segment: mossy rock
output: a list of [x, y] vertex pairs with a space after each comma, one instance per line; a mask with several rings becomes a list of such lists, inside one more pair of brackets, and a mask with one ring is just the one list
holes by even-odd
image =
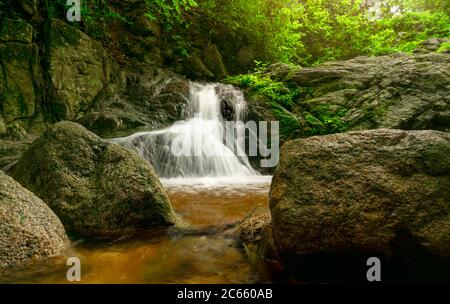
[[60, 122], [50, 127], [23, 155], [19, 161], [13, 175], [19, 182], [42, 198], [59, 217], [68, 231], [89, 235], [107, 235], [159, 226], [171, 226], [177, 223], [177, 219], [173, 211], [168, 198], [152, 166], [135, 153], [112, 143], [105, 141], [76, 123]]
[[47, 59], [49, 66], [50, 90], [50, 103], [51, 113], [56, 119], [61, 120], [67, 119], [73, 120], [91, 107], [99, 93], [106, 88], [112, 77], [116, 74], [118, 69], [117, 65], [108, 55], [100, 43], [90, 38], [89, 36], [59, 20], [52, 20], [49, 27], [48, 34], [48, 42], [49, 50]]
[[33, 38], [33, 26], [19, 19], [14, 19], [4, 18], [0, 23], [0, 42], [12, 42], [31, 43]]
[[0, 61], [3, 68], [2, 76], [0, 76], [0, 89], [3, 89], [0, 93], [0, 100], [2, 100], [2, 115], [6, 124], [18, 119], [31, 119], [35, 114], [38, 93], [35, 90], [35, 74], [40, 72], [40, 67], [37, 54], [38, 51], [36, 46], [32, 44], [26, 44], [15, 42], [10, 42], [0, 46]]

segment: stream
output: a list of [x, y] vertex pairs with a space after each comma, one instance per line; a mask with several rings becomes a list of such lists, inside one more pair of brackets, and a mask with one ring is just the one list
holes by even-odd
[[[246, 156], [238, 153], [240, 148], [237, 144], [242, 139], [237, 135], [233, 137], [234, 150], [225, 144], [223, 101], [225, 97], [233, 108], [232, 118], [237, 122], [243, 120], [246, 105], [242, 93], [229, 86], [191, 84], [191, 95], [186, 112], [186, 119], [162, 130], [137, 133], [128, 137], [113, 139], [116, 143], [134, 150], [151, 163], [160, 177], [177, 215], [192, 229], [205, 232], [192, 234], [184, 234], [174, 229], [161, 229], [113, 238], [97, 238], [93, 239], [73, 238], [71, 255], [81, 260], [81, 283], [244, 283], [267, 282], [264, 272], [253, 267], [244, 251], [230, 233], [214, 232], [214, 229], [238, 223], [251, 214], [257, 215], [268, 211], [268, 199], [271, 176], [262, 176], [252, 168]], [[7, 276], [1, 276], [3, 282], [30, 283], [67, 283], [66, 274], [68, 267], [62, 258], [55, 258], [44, 264], [35, 265]], [[184, 151], [181, 155], [174, 155], [173, 150], [174, 145]]]

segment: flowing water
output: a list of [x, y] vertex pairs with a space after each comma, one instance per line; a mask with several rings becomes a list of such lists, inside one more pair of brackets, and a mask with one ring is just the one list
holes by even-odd
[[[267, 281], [263, 271], [255, 269], [230, 233], [214, 233], [214, 229], [242, 221], [247, 215], [268, 212], [268, 195], [271, 176], [260, 176], [250, 165], [246, 156], [239, 157], [224, 144], [223, 130], [224, 126], [223, 109], [221, 105], [224, 93], [233, 103], [233, 119], [242, 121], [245, 110], [245, 102], [240, 92], [226, 86], [192, 84], [190, 101], [187, 111], [187, 119], [163, 130], [136, 134], [129, 137], [113, 140], [118, 143], [135, 150], [154, 165], [171, 200], [173, 206], [179, 217], [192, 227], [204, 233], [186, 235], [172, 229], [154, 230], [131, 236], [124, 236], [114, 239], [78, 239], [73, 243], [71, 255], [81, 258], [82, 283], [246, 283]], [[0, 275], [0, 282], [37, 283], [67, 283], [66, 276], [67, 267], [63, 259], [53, 259], [44, 264], [35, 265], [24, 270], [6, 275]], [[193, 156], [188, 155], [176, 157], [170, 150], [173, 145], [186, 146]]]
[[[192, 83], [186, 118], [165, 129], [156, 131], [138, 133], [128, 137], [116, 139], [114, 141], [139, 153], [152, 164], [160, 177], [165, 178], [220, 177], [245, 179], [259, 174], [251, 166], [240, 143], [245, 142], [242, 132], [237, 131], [230, 134], [226, 132], [225, 121], [222, 115], [223, 109], [226, 105], [231, 107], [232, 118], [236, 123], [242, 121], [245, 113], [246, 106], [242, 93], [230, 86], [210, 84], [204, 85]], [[242, 127], [236, 124], [237, 128]]]

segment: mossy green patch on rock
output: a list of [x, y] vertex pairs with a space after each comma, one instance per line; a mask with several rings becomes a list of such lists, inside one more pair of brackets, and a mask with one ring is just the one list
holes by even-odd
[[34, 75], [40, 68], [37, 55], [37, 47], [32, 44], [26, 44], [13, 42], [0, 45], [0, 65], [2, 68], [2, 80], [0, 83], [4, 90], [0, 91], [0, 100], [2, 100], [2, 116], [7, 124], [17, 119], [30, 118], [34, 116], [36, 107], [37, 97], [35, 90], [35, 84]]
[[51, 93], [50, 100], [51, 114], [58, 120], [68, 119], [72, 120], [76, 118], [78, 114], [88, 110], [95, 100], [96, 96], [106, 87], [113, 76], [116, 72], [117, 66], [114, 61], [110, 58], [100, 43], [92, 39], [82, 32], [58, 20], [52, 20], [49, 27], [48, 40], [49, 54], [47, 59], [49, 66], [49, 73]]
[[177, 221], [169, 200], [151, 165], [136, 154], [115, 144], [107, 142], [75, 123], [61, 122], [52, 126], [27, 150], [19, 161], [13, 175], [19, 182], [42, 198], [59, 217], [68, 231], [91, 235], [101, 235], [118, 233], [157, 226], [173, 226]]
[[18, 19], [13, 19], [5, 18], [0, 21], [0, 42], [14, 42], [31, 43], [33, 38], [33, 27], [29, 24], [23, 21]]

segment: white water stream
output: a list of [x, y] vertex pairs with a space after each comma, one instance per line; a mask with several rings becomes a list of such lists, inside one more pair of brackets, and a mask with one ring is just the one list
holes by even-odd
[[242, 140], [240, 132], [236, 132], [231, 140], [234, 145], [234, 149], [225, 144], [227, 133], [225, 129], [225, 120], [222, 114], [223, 101], [233, 108], [233, 122], [238, 122], [244, 119], [246, 104], [242, 93], [231, 86], [212, 84], [204, 84], [191, 83], [190, 94], [187, 111], [186, 120], [180, 121], [165, 129], [154, 131], [137, 133], [128, 137], [113, 139], [119, 144], [136, 151], [153, 165], [157, 173], [166, 184], [206, 184], [265, 183], [270, 182], [270, 177], [263, 177], [255, 170], [251, 166], [245, 153], [239, 153], [241, 148], [239, 144]]

